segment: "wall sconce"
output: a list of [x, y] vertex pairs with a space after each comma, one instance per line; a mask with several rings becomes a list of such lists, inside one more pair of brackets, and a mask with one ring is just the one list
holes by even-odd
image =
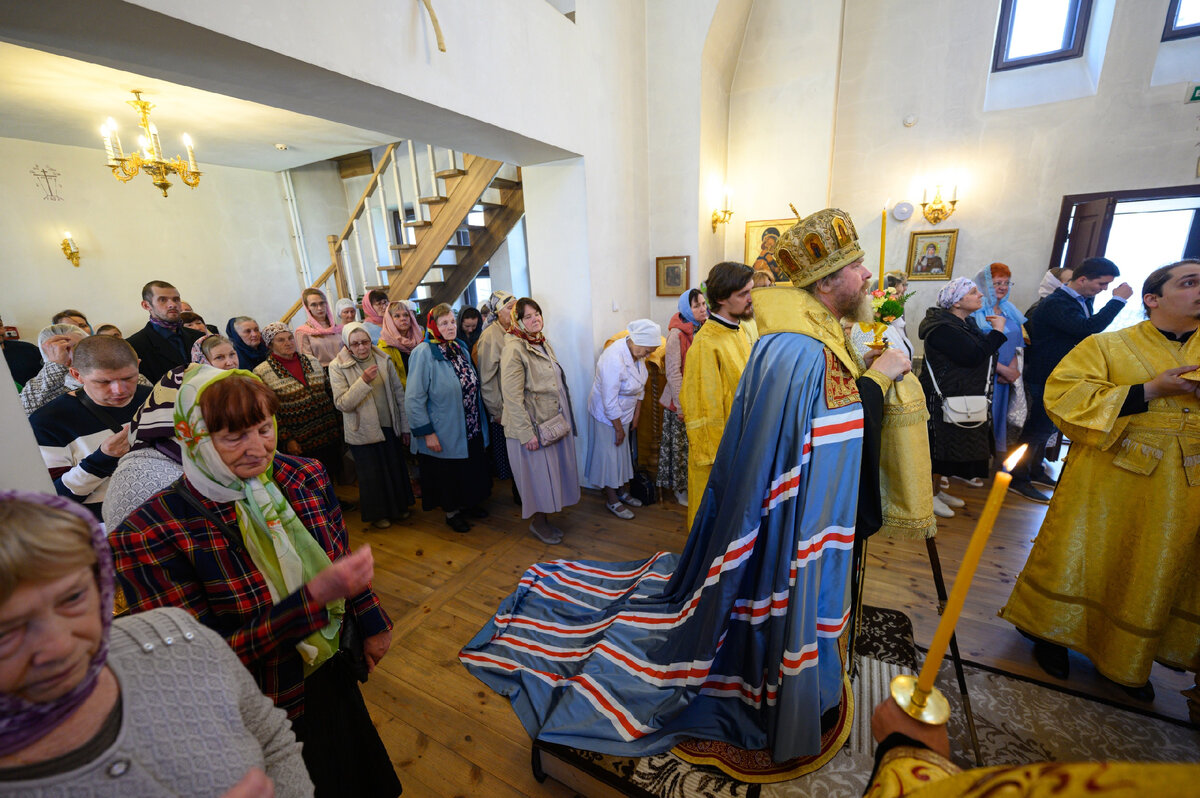
[[717, 230], [718, 225], [725, 224], [729, 222], [733, 212], [730, 206], [730, 191], [727, 185], [722, 193], [724, 194], [723, 209], [714, 209], [712, 215], [712, 229], [715, 234]]
[[954, 186], [952, 199], [947, 204], [942, 198], [940, 184], [935, 188], [935, 198], [931, 203], [927, 199], [927, 189], [924, 190], [921, 205], [924, 216], [928, 222], [935, 225], [948, 218], [953, 214], [957, 201], [957, 185]]
[[64, 238], [61, 243], [62, 251], [67, 260], [71, 262], [73, 266], [80, 267], [80, 251], [73, 239], [70, 232], [64, 231]]

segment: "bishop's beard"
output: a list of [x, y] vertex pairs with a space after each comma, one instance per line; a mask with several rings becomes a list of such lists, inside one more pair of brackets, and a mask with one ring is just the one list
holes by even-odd
[[854, 322], [865, 323], [870, 323], [874, 321], [874, 312], [872, 308], [869, 294], [859, 294], [858, 296], [847, 301], [844, 307], [840, 308], [842, 317]]

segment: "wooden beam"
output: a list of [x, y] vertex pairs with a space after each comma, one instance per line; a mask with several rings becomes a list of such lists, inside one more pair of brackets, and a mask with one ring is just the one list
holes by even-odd
[[473, 228], [471, 248], [462, 258], [434, 297], [439, 302], [453, 302], [470, 284], [524, 214], [523, 193], [519, 190], [503, 191], [504, 206], [490, 212], [486, 228]]

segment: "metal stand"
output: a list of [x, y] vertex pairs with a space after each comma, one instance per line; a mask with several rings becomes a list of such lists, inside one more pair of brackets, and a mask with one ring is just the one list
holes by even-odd
[[[983, 767], [984, 763], [980, 748], [966, 681], [956, 637], [952, 633], [949, 644], [951, 656], [962, 698], [965, 717], [973, 748], [977, 766]], [[940, 561], [934, 537], [928, 537], [926, 541], [927, 550], [933, 574], [936, 593], [938, 598], [938, 615], [942, 614], [948, 597], [940, 565]]]

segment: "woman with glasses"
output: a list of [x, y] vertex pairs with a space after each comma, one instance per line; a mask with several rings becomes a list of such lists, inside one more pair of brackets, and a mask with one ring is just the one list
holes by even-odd
[[983, 306], [972, 314], [971, 318], [985, 334], [993, 329], [986, 316], [1004, 316], [1006, 320], [1004, 330], [1006, 341], [997, 354], [996, 373], [993, 392], [993, 429], [998, 457], [1008, 450], [1008, 416], [1010, 405], [1015, 396], [1014, 390], [1023, 390], [1023, 385], [1019, 381], [1021, 374], [1021, 361], [1019, 351], [1026, 346], [1022, 328], [1027, 319], [1008, 298], [1012, 289], [1011, 270], [1007, 265], [998, 262], [991, 264], [976, 275], [975, 282], [983, 295]]

